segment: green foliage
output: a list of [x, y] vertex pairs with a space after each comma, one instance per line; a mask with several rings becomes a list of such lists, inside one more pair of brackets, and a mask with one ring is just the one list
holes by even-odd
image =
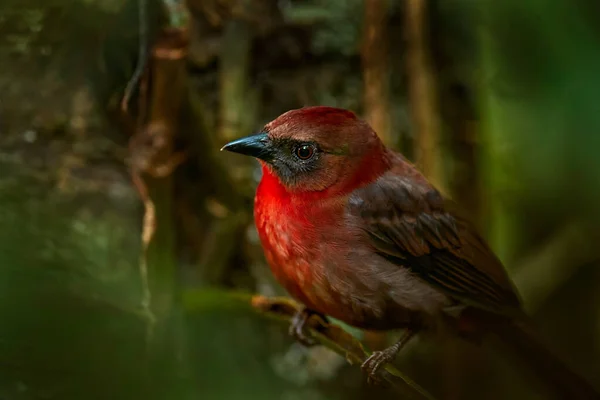
[[583, 216], [596, 218], [600, 215], [593, 205], [600, 195], [598, 173], [600, 162], [592, 149], [597, 148], [600, 123], [597, 98], [600, 91], [600, 78], [594, 73], [600, 66], [598, 51], [598, 33], [589, 25], [581, 11], [586, 1], [576, 2], [492, 2], [486, 10], [482, 47], [485, 51], [483, 60], [487, 78], [484, 87], [485, 114], [487, 119], [491, 176], [491, 194], [508, 207], [497, 219], [497, 225], [515, 225], [499, 236], [526, 247], [540, 228], [548, 231], [549, 226], [541, 222], [552, 220], [560, 225], [564, 219]]

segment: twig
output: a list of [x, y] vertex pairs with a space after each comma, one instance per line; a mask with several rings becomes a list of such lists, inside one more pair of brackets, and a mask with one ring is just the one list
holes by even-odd
[[[130, 152], [133, 161], [130, 166], [130, 173], [132, 182], [137, 190], [144, 207], [144, 211], [142, 231], [142, 247], [139, 262], [139, 269], [142, 288], [142, 297], [140, 303], [141, 313], [145, 318], [147, 323], [146, 336], [146, 344], [149, 345], [153, 334], [156, 318], [151, 308], [151, 293], [149, 280], [147, 259], [148, 255], [148, 248], [155, 229], [155, 211], [154, 204], [149, 194], [147, 186], [142, 176], [145, 171], [140, 162], [136, 162], [138, 158], [139, 148], [137, 144], [143, 136], [145, 132], [144, 127], [148, 89], [148, 80], [144, 78], [142, 73], [138, 79], [142, 79], [140, 89], [138, 101], [140, 106], [137, 122], [136, 131], [129, 141]], [[139, 71], [143, 72], [145, 62]], [[140, 7], [141, 5], [144, 0], [140, 0]]]
[[[229, 307], [243, 305], [249, 305], [253, 311], [258, 311], [260, 315], [282, 322], [289, 323], [301, 306], [293, 300], [283, 297], [268, 297], [243, 293], [208, 290], [191, 290], [184, 293], [183, 298], [184, 307], [189, 311], [205, 307], [212, 307], [216, 304], [222, 307]], [[308, 322], [308, 331], [317, 342], [344, 357], [352, 365], [361, 365], [371, 354], [356, 338], [337, 325], [325, 324], [318, 318], [311, 318]], [[382, 374], [387, 383], [405, 393], [407, 384], [412, 390], [412, 394], [418, 394], [420, 398], [435, 400], [433, 396], [391, 364], [386, 363]]]
[[142, 287], [142, 292], [141, 307], [143, 315], [147, 318], [148, 325], [146, 341], [150, 343], [156, 319], [151, 307], [152, 294], [150, 288], [147, 260], [149, 246], [156, 229], [156, 216], [154, 204], [148, 193], [148, 189], [138, 171], [132, 170], [131, 174], [133, 183], [138, 190], [139, 194], [144, 206], [144, 212], [142, 230], [142, 250], [140, 256], [139, 268]]
[[123, 112], [127, 112], [130, 99], [135, 88], [142, 76], [147, 62], [148, 37], [147, 20], [147, 0], [138, 0], [139, 38], [138, 57], [136, 66], [131, 78], [127, 83], [121, 103], [121, 109]]
[[[579, 221], [575, 221], [557, 230], [549, 240], [519, 261], [515, 268], [514, 281], [517, 287], [522, 289], [525, 302], [530, 311], [538, 309], [540, 305], [575, 274], [579, 268], [595, 260], [598, 254], [595, 247], [596, 241], [589, 238], [594, 237], [587, 226]], [[538, 278], [544, 275], [544, 279]]]

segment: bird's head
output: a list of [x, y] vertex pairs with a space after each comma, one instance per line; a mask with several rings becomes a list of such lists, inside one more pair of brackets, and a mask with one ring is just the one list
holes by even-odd
[[288, 111], [266, 125], [260, 133], [233, 141], [226, 145], [221, 149], [255, 157], [260, 160], [270, 173], [274, 174], [290, 192], [312, 192], [335, 188], [341, 189], [367, 177], [368, 173], [375, 173], [380, 168], [384, 146], [370, 126], [350, 111], [334, 107], [315, 106]]

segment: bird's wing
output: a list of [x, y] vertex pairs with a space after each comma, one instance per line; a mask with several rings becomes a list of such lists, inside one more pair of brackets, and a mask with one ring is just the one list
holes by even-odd
[[367, 234], [377, 253], [398, 266], [408, 268], [421, 279], [462, 303], [502, 314], [514, 314], [520, 312], [520, 301], [501, 263], [470, 224], [449, 211], [448, 204], [436, 190], [423, 180], [417, 180], [400, 176], [391, 172], [384, 175], [377, 181], [352, 193], [348, 202], [348, 211], [351, 217]]

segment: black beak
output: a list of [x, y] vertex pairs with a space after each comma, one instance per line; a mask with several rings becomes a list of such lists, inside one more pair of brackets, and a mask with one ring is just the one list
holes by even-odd
[[271, 142], [266, 132], [262, 132], [257, 134], [238, 139], [227, 144], [221, 148], [221, 151], [225, 150], [261, 159], [268, 162], [272, 159], [273, 154], [271, 146]]

